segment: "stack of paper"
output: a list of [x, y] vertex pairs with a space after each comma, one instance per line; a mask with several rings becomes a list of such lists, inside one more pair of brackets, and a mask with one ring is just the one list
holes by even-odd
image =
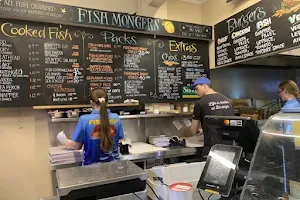
[[51, 163], [55, 164], [60, 163], [70, 163], [81, 162], [83, 158], [83, 150], [68, 150], [63, 147], [65, 146], [59, 146], [57, 147], [50, 147], [49, 150], [49, 158], [51, 162]]
[[140, 154], [152, 152], [165, 151], [169, 149], [166, 148], [156, 147], [152, 145], [146, 143], [139, 142], [135, 143], [132, 143], [131, 149], [130, 147], [129, 150], [130, 154]]
[[196, 135], [191, 137], [185, 138], [186, 142], [186, 147], [192, 147], [196, 148], [199, 147], [203, 147], [204, 145], [204, 135]]

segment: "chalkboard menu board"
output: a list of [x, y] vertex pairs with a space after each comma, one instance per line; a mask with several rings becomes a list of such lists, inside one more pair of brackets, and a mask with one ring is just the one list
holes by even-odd
[[300, 4], [298, 1], [272, 0], [264, 0], [219, 23], [220, 24], [215, 25], [215, 60], [216, 66], [222, 66], [240, 62], [247, 60], [270, 55], [285, 51], [288, 49], [297, 47], [300, 43], [300, 24], [299, 26], [300, 18]]
[[159, 99], [170, 99], [174, 100], [186, 98], [198, 98], [198, 97], [190, 93], [190, 87], [193, 81], [198, 78], [202, 76], [207, 76], [207, 64], [208, 52], [203, 49], [207, 47], [205, 47], [195, 41], [193, 41], [182, 39], [157, 38], [158, 47], [155, 52], [156, 56], [155, 60], [156, 62], [155, 66], [157, 66], [155, 73], [156, 79], [156, 91], [153, 95]]
[[107, 90], [110, 97], [109, 103], [122, 103], [127, 99], [137, 99], [144, 103], [151, 102], [165, 102], [177, 100], [194, 98], [191, 92], [190, 86], [193, 80], [201, 76], [208, 76], [208, 42], [204, 41], [164, 37], [157, 37], [143, 34], [99, 29], [85, 28], [38, 23], [15, 20], [2, 20], [0, 22], [0, 106], [21, 106], [44, 105], [85, 104], [89, 102], [89, 90], [100, 86]]

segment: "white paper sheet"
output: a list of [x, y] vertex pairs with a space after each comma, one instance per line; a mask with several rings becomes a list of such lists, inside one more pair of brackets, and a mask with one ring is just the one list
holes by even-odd
[[182, 126], [178, 120], [173, 120], [173, 125], [177, 128], [175, 129], [179, 130], [183, 127]]
[[191, 120], [186, 119], [185, 118], [184, 123], [186, 126], [187, 127], [189, 127], [193, 124], [189, 121]]

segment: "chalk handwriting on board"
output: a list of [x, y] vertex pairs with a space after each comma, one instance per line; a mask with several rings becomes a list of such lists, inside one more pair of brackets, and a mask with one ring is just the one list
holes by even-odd
[[230, 18], [227, 22], [228, 33], [230, 34], [231, 33], [236, 29], [240, 28], [244, 28], [248, 26], [249, 26], [250, 23], [255, 21], [262, 20], [266, 15], [267, 14], [263, 7], [257, 7], [254, 11], [250, 11], [245, 15], [241, 15], [238, 19], [234, 18]]
[[180, 60], [178, 59], [178, 55], [174, 55], [167, 53], [163, 53], [161, 56], [162, 59], [164, 64], [168, 66], [170, 66], [179, 65]]
[[172, 55], [167, 53], [163, 53], [162, 56], [162, 58], [165, 62], [165, 60], [172, 61], [178, 61], [177, 55]]
[[172, 52], [187, 52], [196, 53], [198, 50], [195, 43], [191, 44], [186, 43], [181, 41], [180, 42], [173, 40], [169, 40], [169, 50]]
[[65, 41], [63, 40], [68, 40], [72, 41], [72, 37], [71, 34], [68, 29], [61, 30], [60, 28], [56, 27], [45, 27], [38, 29], [30, 28], [27, 24], [20, 28], [13, 25], [15, 24], [11, 23], [2, 23], [1, 26], [1, 31], [5, 36], [13, 38], [19, 36], [34, 38], [48, 39], [52, 40], [60, 40]]
[[108, 18], [108, 12], [104, 11], [92, 10], [80, 8], [77, 8], [78, 13], [78, 17], [77, 22], [80, 23], [88, 22], [90, 24], [111, 25], [119, 28], [122, 27], [142, 30], [155, 31], [159, 31], [160, 27], [161, 20], [159, 19], [154, 19], [146, 17], [132, 15], [126, 14], [114, 13], [110, 13], [112, 14], [112, 18]]
[[116, 35], [112, 32], [107, 31], [103, 31], [102, 33], [101, 31], [101, 36], [102, 34], [104, 41], [105, 39], [105, 43], [109, 43], [110, 42], [118, 44], [121, 44], [126, 45], [124, 44], [131, 45], [135, 45], [137, 44], [136, 37], [137, 36], [128, 36], [127, 32], [126, 34], [125, 32], [123, 36], [118, 36]]

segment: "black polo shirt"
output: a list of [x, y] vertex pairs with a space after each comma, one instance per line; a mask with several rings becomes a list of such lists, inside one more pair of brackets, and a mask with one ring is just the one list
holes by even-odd
[[218, 136], [208, 132], [207, 128], [204, 122], [204, 116], [208, 115], [227, 116], [234, 116], [234, 110], [232, 105], [229, 99], [223, 95], [219, 93], [215, 93], [213, 94], [209, 94], [204, 96], [199, 99], [195, 105], [194, 109], [193, 118], [195, 120], [200, 120], [204, 135], [204, 146], [209, 148], [202, 153], [207, 154], [209, 151], [210, 147], [217, 143], [219, 143], [219, 139]]

